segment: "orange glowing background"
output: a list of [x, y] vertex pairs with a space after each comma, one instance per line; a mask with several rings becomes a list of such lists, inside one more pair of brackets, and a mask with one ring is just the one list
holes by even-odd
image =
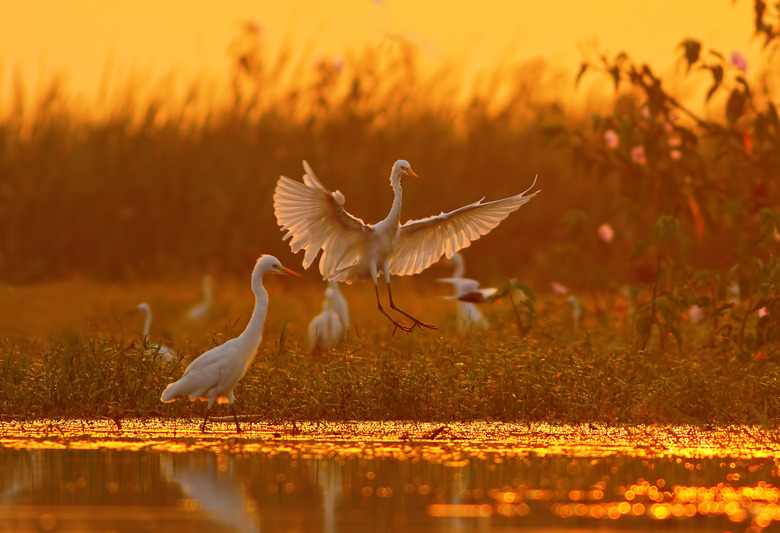
[[455, 66], [466, 79], [511, 62], [542, 58], [574, 74], [581, 59], [580, 46], [597, 44], [597, 49], [611, 55], [624, 50], [638, 61], [649, 63], [659, 74], [673, 68], [679, 55], [676, 45], [685, 37], [702, 40], [707, 46], [727, 54], [738, 49], [753, 65], [760, 59], [760, 41], [752, 37], [753, 1], [705, 0], [663, 0], [632, 2], [621, 0], [553, 0], [548, 2], [501, 0], [481, 2], [422, 0], [225, 0], [218, 2], [199, 0], [145, 0], [123, 1], [89, 0], [30, 0], [5, 4], [0, 22], [0, 101], [6, 102], [15, 77], [23, 81], [26, 92], [33, 94], [54, 75], [59, 76], [68, 92], [81, 95], [87, 102], [128, 80], [200, 80], [218, 83], [228, 75], [227, 47], [242, 21], [253, 20], [261, 26], [270, 55], [286, 43], [298, 55], [313, 61], [323, 57], [335, 58], [391, 36], [403, 38], [417, 45], [427, 67]]

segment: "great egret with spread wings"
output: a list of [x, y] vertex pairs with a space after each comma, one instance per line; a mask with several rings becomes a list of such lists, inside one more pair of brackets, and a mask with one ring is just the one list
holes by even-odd
[[[538, 191], [526, 196], [528, 191], [502, 199], [488, 202], [478, 201], [450, 212], [427, 218], [400, 223], [402, 196], [401, 177], [406, 176], [418, 177], [406, 160], [397, 160], [393, 166], [390, 177], [394, 198], [390, 211], [384, 219], [374, 224], [367, 224], [344, 209], [345, 197], [339, 190], [331, 192], [318, 179], [307, 162], [303, 162], [305, 172], [302, 183], [283, 176], [278, 179], [274, 195], [274, 207], [277, 220], [294, 253], [305, 250], [303, 265], [307, 270], [322, 249], [318, 268], [324, 279], [347, 283], [370, 276], [374, 283], [378, 309], [392, 322], [395, 328], [409, 332], [415, 327], [436, 328], [397, 308], [393, 301], [390, 283], [390, 275], [411, 275], [419, 273], [437, 261], [444, 255], [450, 257], [493, 229], [511, 213], [534, 197]], [[401, 324], [384, 309], [380, 300], [378, 288], [378, 273], [383, 272], [387, 284], [390, 307], [413, 321], [412, 327]]]

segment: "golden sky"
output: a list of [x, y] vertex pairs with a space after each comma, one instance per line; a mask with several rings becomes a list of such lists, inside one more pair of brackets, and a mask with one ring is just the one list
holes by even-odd
[[41, 79], [48, 80], [55, 73], [63, 75], [69, 90], [94, 99], [106, 74], [114, 86], [131, 77], [150, 81], [171, 75], [188, 81], [196, 76], [214, 80], [226, 76], [228, 64], [226, 50], [241, 21], [254, 20], [262, 27], [264, 42], [270, 50], [278, 49], [285, 40], [298, 52], [308, 47], [310, 59], [341, 57], [346, 51], [381, 41], [389, 35], [408, 39], [419, 46], [428, 65], [458, 65], [467, 77], [511, 61], [544, 57], [574, 73], [581, 59], [579, 48], [584, 43], [598, 43], [598, 48], [611, 54], [624, 50], [638, 61], [647, 61], [660, 73], [672, 66], [680, 53], [674, 48], [683, 38], [693, 37], [726, 54], [738, 49], [755, 62], [761, 43], [752, 38], [752, 0], [493, 0], [471, 1], [406, 0], [88, 0], [27, 0], [5, 3], [0, 21], [0, 98], [6, 99], [12, 77], [18, 72], [34, 94]]

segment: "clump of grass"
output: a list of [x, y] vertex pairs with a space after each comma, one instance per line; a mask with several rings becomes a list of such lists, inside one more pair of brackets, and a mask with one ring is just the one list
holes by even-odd
[[[326, 354], [306, 355], [305, 321], [288, 322], [289, 316], [273, 301], [260, 354], [236, 389], [239, 413], [259, 415], [269, 421], [305, 420], [530, 421], [559, 420], [569, 422], [598, 421], [610, 423], [684, 422], [700, 424], [776, 423], [780, 417], [780, 371], [775, 361], [721, 348], [710, 341], [711, 322], [683, 325], [684, 348], [652, 341], [644, 350], [637, 349], [633, 330], [621, 335], [616, 324], [604, 325], [595, 313], [588, 313], [579, 332], [560, 319], [568, 311], [564, 301], [539, 301], [536, 319], [528, 335], [519, 337], [514, 310], [507, 302], [496, 303], [490, 313], [494, 326], [490, 331], [457, 334], [445, 307], [428, 305], [422, 311], [437, 318], [441, 331], [391, 336], [387, 324], [369, 314], [374, 304], [372, 290], [350, 294], [361, 334], [350, 333], [348, 340]], [[118, 335], [60, 334], [33, 348], [22, 340], [6, 340], [0, 348], [0, 369], [4, 386], [0, 391], [3, 416], [22, 419], [46, 417], [200, 417], [205, 407], [184, 401], [162, 405], [158, 399], [163, 388], [181, 375], [185, 362], [166, 362], [152, 356], [143, 344], [120, 331]], [[173, 340], [176, 346], [191, 346], [182, 353], [189, 359], [227, 338], [217, 330], [212, 339], [183, 332]], [[315, 301], [321, 294], [320, 288], [303, 285], [293, 292], [298, 301]], [[399, 289], [398, 299], [410, 299], [414, 293], [433, 300], [423, 287]], [[752, 319], [748, 331], [760, 326]]]

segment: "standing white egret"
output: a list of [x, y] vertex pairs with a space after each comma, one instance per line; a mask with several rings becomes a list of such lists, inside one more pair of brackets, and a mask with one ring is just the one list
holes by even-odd
[[187, 315], [190, 320], [195, 320], [206, 316], [212, 304], [213, 299], [212, 284], [212, 277], [208, 274], [203, 277], [202, 285], [203, 295], [203, 300], [194, 306], [190, 308]]
[[269, 273], [284, 274], [301, 277], [301, 275], [283, 266], [275, 256], [263, 255], [257, 261], [252, 274], [251, 284], [255, 297], [255, 306], [251, 317], [245, 329], [239, 336], [205, 352], [189, 364], [183, 375], [179, 380], [168, 385], [161, 395], [161, 402], [169, 402], [179, 398], [187, 397], [192, 401], [198, 400], [209, 401], [201, 429], [204, 432], [209, 411], [215, 402], [230, 404], [237, 432], [241, 431], [235, 411], [233, 390], [238, 381], [243, 377], [256, 354], [261, 338], [269, 301], [267, 292], [263, 285], [263, 276]]
[[329, 286], [325, 291], [325, 299], [323, 303], [322, 312], [313, 318], [308, 327], [310, 350], [312, 352], [320, 349], [325, 350], [335, 345], [342, 336], [344, 328], [338, 313], [335, 309], [334, 304], [335, 292], [333, 288]]
[[347, 335], [350, 323], [349, 320], [349, 316], [348, 305], [345, 298], [340, 291], [339, 283], [335, 281], [328, 281], [328, 287], [334, 291], [331, 300], [331, 304], [332, 308], [339, 317], [342, 327], [342, 332], [341, 336], [344, 337]]
[[[405, 175], [417, 177], [407, 161], [397, 160], [393, 166], [390, 178], [394, 199], [389, 213], [386, 218], [375, 224], [367, 224], [344, 209], [345, 198], [340, 191], [330, 192], [317, 178], [306, 161], [302, 163], [306, 172], [301, 183], [283, 176], [279, 178], [274, 195], [274, 206], [277, 222], [286, 233], [283, 239], [289, 239], [292, 252], [305, 251], [303, 266], [308, 269], [322, 250], [318, 268], [324, 279], [348, 283], [370, 276], [374, 283], [378, 309], [399, 329], [410, 332], [415, 326], [436, 329], [395, 306], [390, 286], [390, 275], [414, 275], [425, 269], [445, 255], [449, 257], [493, 229], [511, 213], [534, 197], [539, 191], [524, 197], [527, 191], [507, 198], [483, 203], [481, 200], [447, 213], [401, 224], [400, 215], [402, 200], [401, 177]], [[413, 321], [412, 326], [405, 326], [389, 315], [381, 305], [378, 288], [378, 273], [383, 271], [387, 287], [390, 307]]]
[[475, 280], [463, 277], [465, 269], [463, 258], [460, 253], [456, 253], [449, 259], [454, 263], [455, 267], [452, 277], [436, 279], [438, 281], [452, 284], [455, 288], [455, 294], [444, 298], [458, 300], [458, 324], [460, 329], [477, 328], [484, 329], [488, 327], [489, 323], [479, 310], [474, 303], [482, 303], [490, 300], [498, 292], [496, 288], [479, 289], [479, 283]]
[[158, 355], [162, 358], [169, 361], [173, 360], [176, 356], [174, 351], [170, 348], [160, 343], [153, 343], [149, 338], [152, 316], [151, 310], [149, 304], [144, 301], [136, 307], [145, 314], [145, 319], [142, 336], [144, 341], [153, 354]]

